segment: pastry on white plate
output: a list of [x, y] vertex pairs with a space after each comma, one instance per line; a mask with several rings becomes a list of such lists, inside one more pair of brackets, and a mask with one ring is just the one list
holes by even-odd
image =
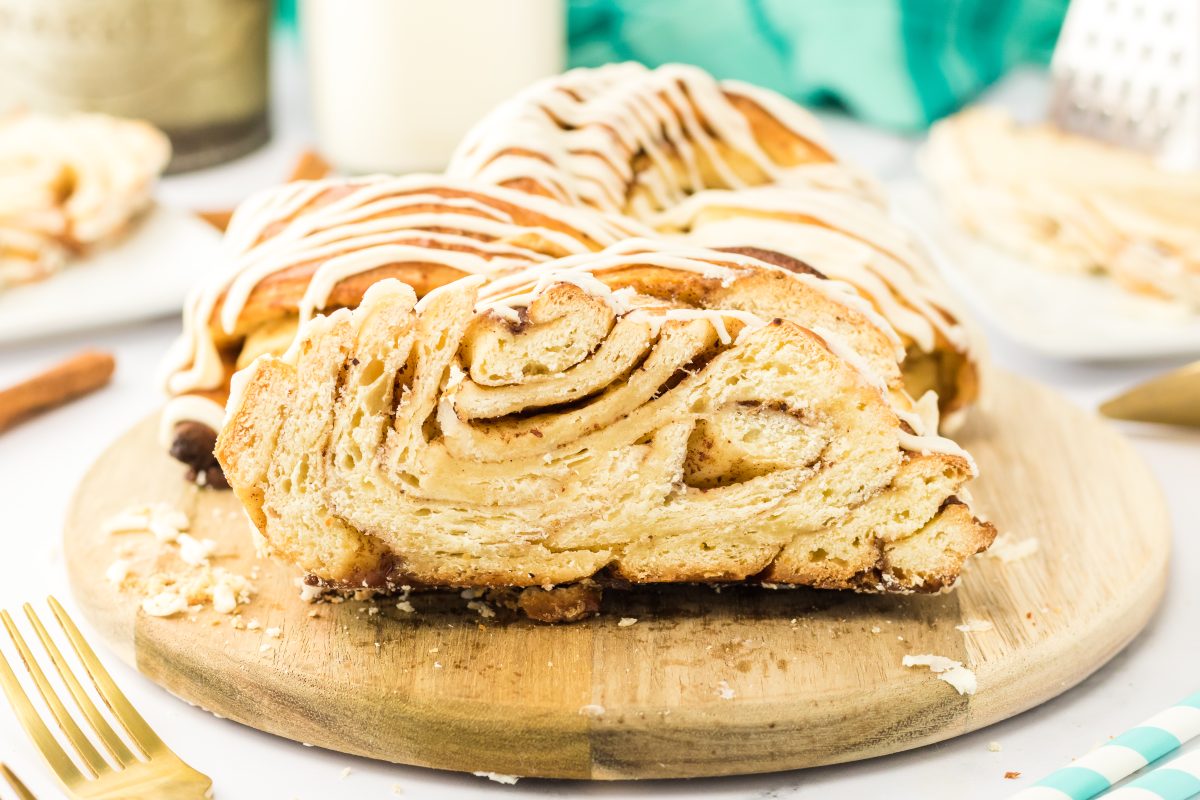
[[150, 205], [152, 186], [170, 159], [170, 145], [165, 135], [148, 123], [89, 113], [58, 115], [18, 112], [0, 117], [0, 288], [41, 280], [63, 268], [75, 256], [117, 240]]
[[923, 172], [942, 198], [945, 210], [969, 233], [1048, 269], [1080, 274], [1108, 273], [1122, 286], [1134, 292], [1176, 300], [1200, 309], [1200, 172], [1173, 172], [1160, 167], [1148, 156], [1054, 128], [1048, 124], [1020, 125], [999, 109], [981, 106], [966, 110], [935, 124], [921, 159]]

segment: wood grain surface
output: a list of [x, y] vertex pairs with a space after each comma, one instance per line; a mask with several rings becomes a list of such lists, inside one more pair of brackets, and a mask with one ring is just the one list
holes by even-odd
[[[414, 595], [412, 615], [384, 602], [374, 614], [364, 602], [312, 606], [301, 601], [290, 569], [255, 558], [246, 520], [231, 493], [193, 488], [155, 442], [156, 419], [148, 419], [118, 439], [80, 485], [67, 521], [65, 552], [76, 597], [92, 623], [123, 658], [176, 695], [235, 721], [320, 747], [408, 764], [515, 775], [607, 779], [723, 775], [781, 770], [872, 757], [942, 740], [1006, 718], [1061, 693], [1098, 668], [1130, 641], [1153, 614], [1164, 588], [1171, 532], [1162, 497], [1146, 466], [1121, 437], [1099, 420], [1028, 381], [1003, 373], [990, 376], [984, 401], [960, 436], [978, 460], [983, 476], [971, 486], [977, 508], [1017, 539], [1037, 537], [1038, 553], [1013, 562], [977, 557], [957, 590], [938, 596], [890, 597], [801, 590], [684, 587], [607, 593], [603, 616], [586, 623], [554, 627], [508, 617], [482, 618], [455, 594]], [[136, 592], [120, 591], [103, 577], [121, 537], [101, 533], [102, 521], [131, 504], [162, 501], [188, 511], [194, 535], [219, 542], [215, 564], [246, 575], [258, 568], [257, 595], [241, 614], [262, 624], [258, 630], [235, 630], [228, 617], [206, 609], [191, 617], [155, 618], [140, 611]], [[964, 697], [925, 670], [901, 667], [903, 655], [928, 653], [959, 659], [977, 672], [978, 693]], [[993, 622], [991, 631], [963, 633], [954, 628], [968, 618]], [[176, 557], [157, 555], [161, 567]], [[263, 630], [280, 627], [278, 640]]]

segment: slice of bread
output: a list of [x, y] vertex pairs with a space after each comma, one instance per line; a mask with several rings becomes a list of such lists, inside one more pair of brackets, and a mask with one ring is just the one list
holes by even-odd
[[[216, 452], [228, 478], [272, 552], [326, 585], [348, 589], [428, 586], [473, 588], [538, 587], [518, 604], [553, 620], [555, 589], [574, 610], [594, 608], [586, 593], [561, 588], [583, 581], [648, 583], [766, 581], [865, 591], [934, 591], [954, 583], [966, 558], [990, 545], [995, 529], [975, 518], [956, 494], [975, 472], [968, 454], [936, 433], [936, 409], [907, 397], [886, 334], [849, 306], [811, 286], [796, 291], [785, 318], [767, 311], [775, 268], [741, 254], [626, 246], [605, 253], [555, 261], [503, 279], [468, 278], [434, 291], [418, 302], [411, 288], [391, 279], [371, 286], [357, 310], [342, 310], [303, 325], [296, 343], [283, 358], [263, 356], [237, 375]], [[653, 281], [622, 279], [640, 271], [653, 273]]]

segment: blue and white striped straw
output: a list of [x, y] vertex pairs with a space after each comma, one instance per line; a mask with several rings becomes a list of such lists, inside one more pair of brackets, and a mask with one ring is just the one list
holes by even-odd
[[[1185, 742], [1200, 735], [1200, 691], [1076, 760], [1070, 765], [1052, 773], [1034, 785], [1011, 796], [1010, 800], [1088, 800], [1111, 788], [1114, 784], [1152, 762], [1177, 749]], [[1191, 797], [1193, 794], [1135, 794], [1127, 796], [1127, 800], [1154, 800]], [[1174, 770], [1181, 773], [1180, 780], [1184, 780], [1193, 760], [1190, 753], [1186, 769]], [[1146, 781], [1152, 776], [1148, 775], [1134, 783]], [[1184, 762], [1182, 758], [1173, 763]]]
[[1179, 757], [1149, 772], [1145, 775], [1105, 795], [1103, 800], [1186, 800], [1200, 794], [1200, 749]]

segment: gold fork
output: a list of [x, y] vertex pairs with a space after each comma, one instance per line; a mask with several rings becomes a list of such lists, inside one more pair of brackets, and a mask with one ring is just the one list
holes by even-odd
[[1149, 380], [1106, 402], [1100, 406], [1101, 413], [1111, 418], [1187, 426], [1200, 426], [1200, 362], [1196, 362]]
[[186, 764], [164, 744], [118, 688], [59, 602], [50, 596], [49, 605], [99, 695], [130, 738], [138, 752], [134, 753], [101, 715], [28, 602], [22, 608], [67, 689], [109, 758], [103, 757], [70, 714], [47, 679], [8, 612], [0, 610], [0, 619], [58, 726], [82, 762], [82, 769], [64, 750], [36, 710], [4, 657], [0, 653], [0, 684], [20, 722], [70, 795], [77, 800], [195, 800], [209, 796], [211, 780]]
[[17, 794], [18, 800], [37, 800], [34, 796], [9, 768], [0, 762], [0, 774], [9, 784]]

